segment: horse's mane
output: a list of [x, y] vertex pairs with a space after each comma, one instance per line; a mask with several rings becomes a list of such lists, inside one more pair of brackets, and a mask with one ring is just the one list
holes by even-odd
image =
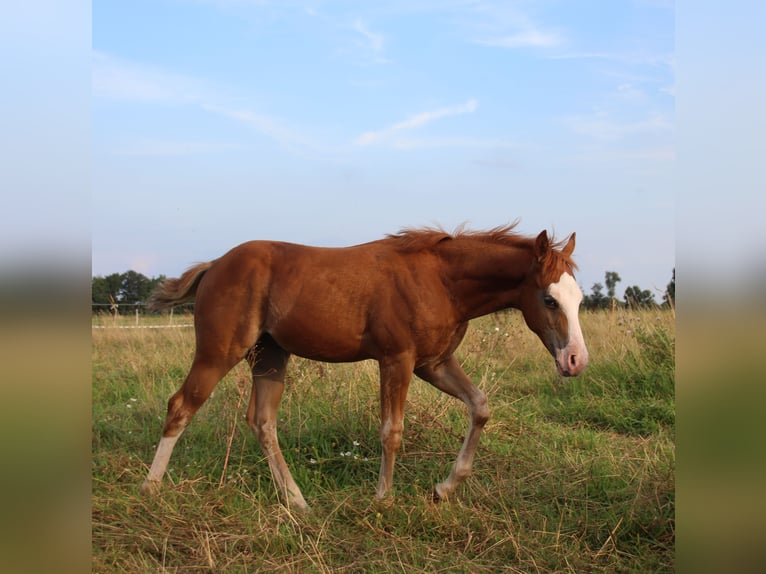
[[432, 248], [440, 242], [445, 241], [467, 238], [489, 243], [518, 244], [528, 239], [512, 231], [517, 222], [507, 225], [498, 227], [488, 230], [468, 230], [462, 225], [450, 233], [440, 227], [406, 228], [401, 230], [397, 233], [386, 235], [387, 239], [394, 242], [397, 249], [406, 252], [413, 252]]
[[[485, 243], [532, 248], [535, 241], [534, 237], [525, 236], [515, 231], [515, 228], [518, 224], [518, 220], [509, 224], [486, 230], [470, 230], [461, 225], [451, 233], [440, 227], [406, 228], [395, 234], [386, 235], [387, 240], [393, 242], [398, 251], [409, 253], [432, 249], [441, 242], [468, 239]], [[566, 240], [556, 241], [552, 236], [549, 243], [558, 256], [558, 262], [569, 268], [570, 272], [578, 267], [571, 257], [561, 252], [561, 247], [565, 246]]]

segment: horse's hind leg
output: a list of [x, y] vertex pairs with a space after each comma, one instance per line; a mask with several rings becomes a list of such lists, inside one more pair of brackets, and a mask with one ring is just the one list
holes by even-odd
[[253, 387], [247, 414], [247, 421], [259, 441], [263, 453], [267, 460], [273, 478], [288, 507], [306, 512], [309, 508], [299, 488], [293, 478], [279, 447], [276, 428], [278, 407], [284, 390], [284, 380], [289, 353], [277, 345], [269, 335], [263, 335], [253, 351], [251, 361], [253, 377]]
[[224, 358], [210, 359], [198, 351], [188, 374], [181, 388], [169, 399], [166, 419], [161, 438], [148, 474], [141, 488], [142, 492], [149, 494], [157, 491], [167, 466], [175, 444], [194, 415], [211, 394], [215, 386], [223, 377], [242, 357], [228, 360]]
[[243, 359], [258, 339], [261, 326], [260, 305], [266, 285], [257, 281], [256, 269], [259, 261], [251, 262], [243, 261], [235, 255], [221, 258], [211, 265], [200, 281], [196, 291], [194, 320], [196, 343], [195, 356], [190, 370], [181, 388], [170, 398], [163, 432], [147, 477], [142, 486], [144, 493], [157, 490], [177, 440], [194, 415], [211, 394], [214, 388], [227, 372]]

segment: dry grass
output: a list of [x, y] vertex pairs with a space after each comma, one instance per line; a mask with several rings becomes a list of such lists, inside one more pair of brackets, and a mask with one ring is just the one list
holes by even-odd
[[166, 401], [184, 379], [193, 351], [193, 329], [95, 330], [93, 336], [93, 570], [99, 572], [249, 572], [267, 569], [282, 572], [429, 572], [450, 571], [492, 572], [673, 571], [675, 484], [673, 361], [675, 330], [670, 312], [585, 313], [581, 321], [591, 354], [590, 368], [578, 379], [559, 381], [548, 355], [517, 313], [493, 315], [474, 322], [458, 354], [468, 374], [488, 393], [493, 414], [481, 442], [473, 473], [447, 505], [430, 503], [431, 486], [446, 475], [459, 447], [466, 424], [464, 407], [418, 379], [411, 385], [406, 415], [404, 444], [395, 469], [395, 503], [386, 509], [372, 503], [379, 464], [377, 366], [372, 362], [335, 366], [293, 359], [280, 415], [280, 439], [286, 459], [314, 512], [297, 516], [281, 505], [258, 446], [243, 421], [249, 385], [247, 369], [240, 365], [221, 382], [176, 447], [161, 495], [151, 500], [137, 495], [160, 434]]

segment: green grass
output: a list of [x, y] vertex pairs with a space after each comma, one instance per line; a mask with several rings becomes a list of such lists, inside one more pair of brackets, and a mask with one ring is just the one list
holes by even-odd
[[669, 311], [584, 314], [581, 320], [592, 359], [587, 371], [577, 379], [558, 379], [550, 357], [516, 312], [494, 315], [474, 322], [457, 354], [469, 376], [488, 393], [492, 415], [481, 440], [473, 472], [449, 503], [431, 503], [432, 486], [446, 476], [459, 448], [467, 424], [465, 407], [416, 378], [411, 385], [406, 413], [404, 442], [395, 466], [394, 503], [384, 507], [373, 503], [380, 461], [377, 368], [373, 362], [335, 365], [292, 359], [279, 418], [279, 437], [285, 457], [313, 512], [297, 516], [281, 505], [257, 442], [243, 420], [249, 394], [249, 373], [241, 364], [221, 382], [176, 446], [160, 496], [148, 500], [137, 493], [160, 435], [167, 399], [183, 380], [193, 352], [193, 329], [93, 330], [93, 571], [101, 572], [252, 572], [266, 569], [285, 572], [673, 572], [675, 487], [674, 322]]

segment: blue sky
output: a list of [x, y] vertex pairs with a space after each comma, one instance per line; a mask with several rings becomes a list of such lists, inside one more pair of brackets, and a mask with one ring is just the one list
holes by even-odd
[[213, 0], [94, 1], [92, 5], [92, 273], [101, 275], [133, 269], [148, 275], [176, 275], [193, 262], [214, 258], [248, 239], [275, 239], [329, 246], [366, 242], [408, 226], [432, 225], [489, 228], [521, 218], [519, 230], [532, 235], [545, 228], [562, 237], [577, 231], [578, 280], [586, 292], [611, 269], [623, 277], [617, 294], [631, 284], [654, 290], [659, 300], [675, 266], [673, 169], [675, 161], [675, 15], [673, 3], [659, 0], [588, 1], [423, 1], [354, 2]]

